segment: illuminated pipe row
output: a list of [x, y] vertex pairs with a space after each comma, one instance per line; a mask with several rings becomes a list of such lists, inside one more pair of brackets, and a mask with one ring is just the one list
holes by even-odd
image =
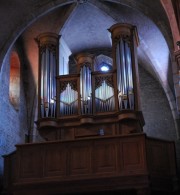
[[111, 97], [105, 100], [102, 100], [98, 98], [95, 98], [96, 106], [96, 112], [107, 112], [114, 111], [114, 96]]
[[91, 75], [91, 71], [89, 67], [85, 65], [81, 68], [80, 75], [80, 81], [81, 85], [80, 89], [81, 103], [81, 113], [84, 114], [91, 114], [92, 112], [92, 98], [91, 96], [92, 92]]
[[72, 89], [69, 83], [68, 83], [65, 90], [64, 91], [60, 93], [60, 114], [64, 116], [68, 115], [72, 115], [77, 114], [78, 110], [78, 92]]
[[73, 102], [69, 104], [68, 104], [64, 102], [60, 101], [60, 115], [63, 116], [73, 115], [77, 114], [78, 102], [77, 100]]
[[93, 56], [89, 54], [85, 54], [81, 53], [76, 56], [77, 64], [78, 68], [78, 72], [80, 73], [80, 109], [80, 113], [83, 115], [91, 115], [93, 111], [92, 108], [92, 74], [91, 76], [93, 61]]
[[118, 92], [119, 108], [120, 110], [125, 109], [134, 109], [134, 102], [133, 83], [132, 70], [131, 53], [130, 48], [127, 42], [120, 38], [120, 40], [117, 45], [116, 51], [117, 69], [117, 80]]
[[56, 78], [55, 80], [56, 74], [56, 64], [55, 57], [52, 51], [50, 51], [47, 47], [44, 52], [42, 54], [42, 58], [41, 63], [42, 61], [41, 78], [41, 116], [44, 117], [55, 117], [56, 101], [55, 103], [56, 97]]
[[115, 107], [115, 106], [114, 89], [112, 87], [108, 86], [105, 80], [104, 80], [101, 85], [100, 87], [95, 90], [95, 96], [96, 108], [96, 112], [101, 112], [114, 111]]
[[58, 70], [57, 71], [58, 63], [58, 57], [57, 52], [58, 54], [59, 40], [59, 36], [53, 33], [44, 33], [40, 35], [35, 39], [38, 44], [39, 48], [39, 62], [40, 66], [39, 77], [40, 78], [39, 83], [40, 98], [39, 99], [39, 110], [40, 108], [39, 116], [43, 118], [46, 117], [55, 117], [56, 115], [56, 78]]
[[118, 97], [119, 109], [120, 111], [124, 109], [137, 110], [140, 108], [139, 97], [138, 98], [139, 93], [138, 80], [138, 74], [137, 53], [136, 48], [139, 42], [137, 31], [135, 26], [128, 24], [114, 24], [109, 30], [111, 33], [113, 49], [113, 58], [114, 66], [117, 70], [117, 83]]

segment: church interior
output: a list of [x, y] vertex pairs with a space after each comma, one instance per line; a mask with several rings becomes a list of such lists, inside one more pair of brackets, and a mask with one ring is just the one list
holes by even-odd
[[0, 193], [7, 195], [29, 195], [86, 194], [111, 194], [130, 195], [179, 194], [180, 188], [180, 0], [174, 0], [22, 0], [0, 0], [0, 7], [0, 129]]

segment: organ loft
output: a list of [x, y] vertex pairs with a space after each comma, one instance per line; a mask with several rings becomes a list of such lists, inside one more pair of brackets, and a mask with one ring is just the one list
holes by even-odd
[[[39, 143], [20, 144], [16, 146], [16, 152], [5, 157], [6, 183], [7, 189], [14, 194], [65, 194], [95, 192], [101, 192], [102, 189], [110, 192], [126, 190], [130, 193], [144, 194], [149, 194], [154, 190], [166, 192], [170, 193], [175, 191], [177, 182], [174, 143], [170, 141], [162, 140], [148, 137], [143, 133], [144, 119], [141, 111], [137, 54], [137, 48], [139, 44], [138, 33], [136, 27], [130, 24], [118, 23], [110, 27], [108, 30], [111, 35], [112, 45], [110, 56], [95, 55], [95, 53], [85, 52], [74, 54], [76, 73], [69, 73], [69, 69], [61, 64], [59, 58], [60, 49], [59, 44], [61, 37], [53, 33], [45, 33], [41, 34], [35, 39], [39, 49], [38, 118], [36, 122], [39, 133], [46, 141]], [[16, 165], [16, 170], [11, 169], [12, 165]], [[9, 171], [13, 173], [10, 178]]]

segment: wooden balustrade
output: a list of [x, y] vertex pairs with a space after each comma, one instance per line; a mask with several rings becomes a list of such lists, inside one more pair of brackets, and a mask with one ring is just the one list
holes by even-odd
[[26, 144], [16, 145], [17, 149], [16, 153], [5, 156], [5, 172], [6, 188], [14, 194], [33, 194], [33, 195], [37, 194], [80, 193], [109, 190], [134, 189], [140, 192], [150, 190], [163, 190], [172, 192], [176, 186], [176, 170], [174, 142], [159, 140], [151, 138], [147, 138], [145, 134], [141, 133], [139, 134], [135, 134], [123, 136], [99, 136], [91, 138], [80, 139], [71, 141], [58, 141]]

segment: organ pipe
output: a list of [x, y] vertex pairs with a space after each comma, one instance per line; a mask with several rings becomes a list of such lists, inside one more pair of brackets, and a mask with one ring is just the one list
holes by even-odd
[[59, 35], [52, 33], [44, 33], [42, 34], [41, 34], [35, 39], [38, 44], [39, 48], [39, 93], [40, 91], [39, 98], [39, 110], [40, 110], [39, 114], [39, 118], [55, 117], [56, 115], [56, 78], [58, 70], [58, 61]]
[[[96, 78], [96, 82], [95, 97], [96, 107], [95, 105], [96, 111], [97, 112], [107, 112], [114, 111], [115, 109], [115, 100], [114, 91], [113, 85], [112, 81], [110, 84], [106, 79], [108, 78], [108, 76], [102, 77], [104, 76], [98, 75]], [[100, 80], [99, 84], [97, 87], [97, 80]], [[109, 76], [109, 78], [113, 78], [112, 76]], [[110, 80], [114, 81], [112, 79]]]
[[61, 89], [60, 98], [60, 115], [63, 116], [74, 115], [78, 113], [78, 92], [72, 88], [74, 87], [70, 86], [72, 85], [72, 81], [67, 81], [65, 86], [64, 89]]
[[136, 51], [138, 44], [138, 37], [137, 32], [135, 26], [133, 26], [129, 24], [114, 24], [109, 30], [111, 33], [112, 40], [113, 46], [112, 44], [113, 56], [113, 65], [115, 70], [116, 68], [117, 72], [117, 86], [118, 96], [117, 101], [118, 99], [119, 110], [139, 110], [140, 105], [139, 101], [138, 72], [137, 56]]
[[81, 109], [80, 113], [83, 115], [88, 115], [92, 114], [92, 74], [93, 56], [89, 54], [80, 54], [76, 56], [77, 60], [78, 70], [80, 74], [80, 101]]

